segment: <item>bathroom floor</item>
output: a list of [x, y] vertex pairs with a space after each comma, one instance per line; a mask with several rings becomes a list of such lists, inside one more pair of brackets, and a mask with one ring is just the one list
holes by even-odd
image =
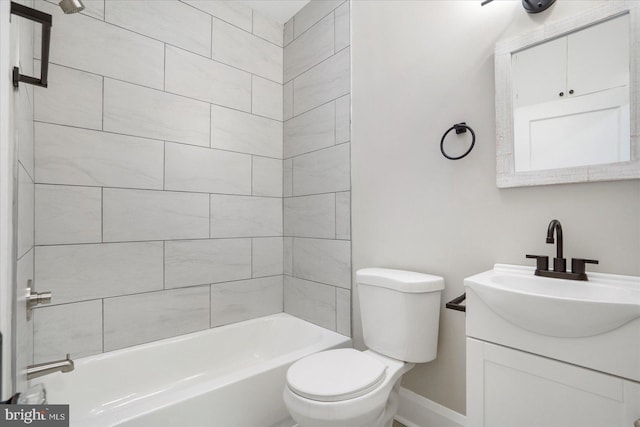
[[394, 427], [407, 427], [403, 424], [402, 424], [399, 422], [395, 420], [394, 419], [393, 426]]

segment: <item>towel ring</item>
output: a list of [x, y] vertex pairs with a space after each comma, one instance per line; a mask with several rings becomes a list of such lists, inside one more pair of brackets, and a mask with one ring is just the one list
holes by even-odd
[[[444, 157], [450, 160], [458, 160], [463, 158], [471, 152], [474, 147], [476, 138], [475, 133], [472, 128], [468, 126], [465, 122], [460, 122], [462, 123], [455, 124], [450, 128], [446, 131], [442, 137], [440, 144], [440, 149]], [[470, 146], [467, 151], [458, 157], [454, 157], [450, 156], [445, 152], [444, 147], [444, 141], [449, 132], [455, 129], [456, 134], [466, 133], [468, 129], [471, 133], [472, 137], [472, 141]]]

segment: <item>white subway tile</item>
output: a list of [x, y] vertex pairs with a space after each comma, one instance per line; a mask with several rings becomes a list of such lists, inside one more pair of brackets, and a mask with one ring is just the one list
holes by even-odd
[[100, 353], [102, 352], [102, 299], [83, 302], [47, 307], [38, 308], [33, 311], [34, 327], [34, 363], [48, 362], [65, 358], [67, 353], [74, 359]]
[[294, 115], [302, 113], [346, 94], [350, 92], [350, 49], [348, 48], [343, 50], [321, 63], [300, 75], [294, 81]]
[[283, 154], [285, 158], [295, 156], [323, 148], [329, 147], [334, 145], [335, 137], [335, 106], [333, 101], [324, 105], [297, 116], [284, 122], [284, 152]]
[[252, 190], [253, 196], [263, 196], [282, 197], [283, 181], [283, 165], [281, 160], [255, 156], [253, 157]]
[[[164, 74], [164, 43], [81, 14], [76, 14], [72, 18], [65, 16], [60, 8], [55, 4], [39, 1], [36, 8], [52, 15], [55, 26], [51, 33], [50, 62], [61, 65], [142, 85], [162, 89]], [[37, 47], [41, 43], [39, 38], [35, 42]], [[36, 49], [38, 55], [40, 50]]]
[[337, 324], [336, 331], [341, 334], [347, 336], [351, 336], [351, 291], [340, 288], [336, 288], [336, 310]]
[[284, 201], [284, 234], [288, 236], [324, 238], [335, 238], [336, 230], [335, 217], [336, 211], [335, 200], [335, 196], [332, 192], [331, 194], [285, 198]]
[[[35, 87], [35, 99], [34, 112], [35, 120], [98, 130], [102, 128], [102, 99], [103, 77], [69, 68], [50, 64], [49, 69], [49, 86], [45, 88]], [[40, 61], [36, 61], [39, 67]]]
[[258, 115], [264, 116], [276, 120], [282, 120], [283, 112], [283, 88], [282, 84], [276, 83], [266, 79], [256, 76], [252, 76], [252, 113]]
[[252, 28], [252, 9], [249, 7], [239, 3], [225, 0], [184, 0], [184, 2], [210, 14], [235, 26], [250, 32]]
[[283, 276], [273, 276], [228, 283], [215, 284], [211, 286], [211, 327], [243, 321], [282, 312], [283, 308]]
[[335, 287], [311, 282], [297, 278], [288, 276], [284, 276], [284, 311], [290, 314], [331, 330], [336, 330], [336, 306]]
[[252, 167], [252, 160], [250, 155], [222, 151], [208, 148], [192, 146], [182, 144], [166, 143], [165, 154], [165, 190], [172, 190], [214, 193], [237, 194], [251, 194]]
[[35, 258], [35, 279], [38, 289], [52, 291], [52, 304], [58, 304], [163, 289], [163, 259], [162, 242], [138, 242], [133, 243], [44, 246], [36, 247]]
[[104, 86], [104, 130], [144, 137], [154, 138], [203, 146], [209, 146], [210, 111], [207, 103], [135, 85], [109, 79], [105, 79]]
[[208, 195], [204, 194], [142, 190], [133, 190], [105, 188], [103, 192], [103, 241], [109, 242], [209, 238], [209, 216]]
[[20, 164], [18, 164], [17, 213], [17, 257], [20, 258], [34, 246], [34, 214], [35, 210], [34, 201], [35, 185], [31, 178]]
[[35, 218], [35, 241], [37, 245], [65, 244], [76, 243], [100, 243], [102, 238], [102, 220], [101, 216], [102, 206], [102, 189], [97, 187], [62, 186], [56, 185], [36, 185], [35, 199], [36, 203]]
[[307, 31], [284, 48], [284, 81], [287, 82], [319, 63], [328, 58], [334, 54], [334, 19], [333, 12], [316, 24]]
[[351, 115], [350, 94], [339, 98], [335, 101], [336, 107], [336, 144], [338, 144], [350, 141], [351, 137], [350, 133], [351, 121]]
[[350, 261], [351, 253], [350, 241], [321, 239], [294, 238], [293, 247], [293, 272], [294, 276], [305, 279], [324, 283], [348, 289], [351, 287], [351, 265]]
[[35, 155], [36, 181], [42, 183], [158, 189], [163, 188], [163, 142], [122, 135], [41, 123], [35, 123], [35, 136], [36, 146]]
[[349, 240], [351, 237], [351, 223], [350, 225], [351, 218], [350, 211], [351, 209], [350, 192], [340, 192], [335, 194], [336, 200], [336, 239], [344, 239]]
[[169, 241], [165, 242], [165, 288], [172, 288], [206, 284], [250, 278], [251, 274], [251, 239], [217, 239], [213, 240]]
[[211, 110], [211, 147], [233, 151], [277, 158], [282, 158], [282, 122], [212, 105]]
[[251, 111], [251, 74], [246, 72], [172, 46], [166, 46], [166, 67], [165, 90], [174, 93], [216, 104], [245, 111]]
[[270, 18], [263, 15], [255, 11], [253, 13], [253, 34], [271, 42], [281, 47], [283, 46], [283, 26]]
[[202, 286], [180, 289], [104, 299], [104, 350], [109, 351], [130, 346], [202, 330], [208, 328], [210, 315], [209, 286]]
[[252, 276], [257, 277], [277, 275], [283, 274], [283, 237], [273, 237], [271, 238], [256, 238], [252, 239]]
[[209, 56], [211, 51], [211, 17], [207, 14], [179, 1], [135, 0], [137, 1], [109, 0], [105, 7], [105, 21], [119, 26], [183, 48], [202, 55]]
[[294, 16], [294, 37], [297, 38], [304, 32], [331, 12], [345, 0], [326, 0], [322, 1], [311, 1]]
[[218, 19], [213, 19], [213, 34], [212, 59], [216, 60], [282, 84], [283, 63], [283, 53], [282, 48]]
[[282, 200], [277, 198], [217, 195], [211, 195], [211, 237], [273, 237], [282, 235]]
[[350, 45], [350, 2], [346, 2], [335, 9], [335, 51], [337, 52]]
[[293, 195], [301, 195], [330, 192], [347, 191], [350, 189], [350, 144], [347, 143], [324, 149], [293, 158]]
[[282, 275], [235, 282], [217, 284], [211, 285], [211, 327], [238, 322], [281, 312], [283, 311], [283, 282]]

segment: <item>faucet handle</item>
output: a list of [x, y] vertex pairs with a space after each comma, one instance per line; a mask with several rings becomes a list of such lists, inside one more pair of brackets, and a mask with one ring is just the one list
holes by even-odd
[[549, 257], [547, 256], [534, 255], [526, 254], [526, 258], [535, 259], [536, 259], [536, 270], [548, 270], [549, 264]]
[[586, 259], [576, 258], [572, 258], [571, 265], [571, 267], [572, 273], [583, 274], [585, 274], [585, 264], [588, 263], [595, 264], [599, 264], [599, 260]]

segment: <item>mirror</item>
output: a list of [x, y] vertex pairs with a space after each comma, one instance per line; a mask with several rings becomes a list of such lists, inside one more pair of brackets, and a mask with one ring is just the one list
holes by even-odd
[[496, 160], [497, 169], [496, 182], [499, 188], [509, 187], [640, 178], [640, 137], [638, 133], [638, 59], [637, 51], [640, 47], [640, 31], [636, 22], [639, 5], [633, 3], [611, 2], [563, 20], [549, 23], [534, 31], [497, 43], [495, 53], [496, 103], [496, 129], [497, 133]]

